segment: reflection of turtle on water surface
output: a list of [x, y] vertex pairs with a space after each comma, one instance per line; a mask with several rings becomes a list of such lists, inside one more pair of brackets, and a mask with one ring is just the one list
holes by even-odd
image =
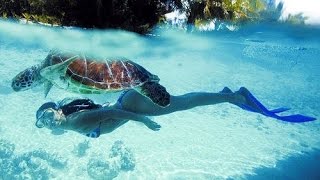
[[147, 97], [157, 105], [164, 107], [170, 104], [170, 96], [166, 89], [158, 83], [160, 79], [155, 75], [152, 74], [141, 66], [129, 60], [123, 59], [102, 60], [90, 58], [83, 55], [67, 52], [52, 50], [41, 64], [33, 66], [19, 73], [12, 81], [12, 88], [16, 91], [26, 90], [31, 88], [40, 84], [45, 84], [45, 93], [47, 94], [50, 90], [53, 84], [61, 88], [74, 92], [86, 94], [97, 94], [122, 91], [123, 90], [134, 89], [143, 95]]

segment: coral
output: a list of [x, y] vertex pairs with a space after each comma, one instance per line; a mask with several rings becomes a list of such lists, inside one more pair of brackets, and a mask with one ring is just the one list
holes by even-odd
[[115, 141], [113, 145], [110, 150], [109, 159], [102, 157], [97, 157], [90, 159], [87, 165], [87, 170], [88, 174], [91, 178], [99, 180], [100, 179], [112, 179], [118, 176], [118, 175], [121, 170], [126, 171], [133, 170], [135, 166], [135, 159], [133, 153], [126, 147], [122, 141]]
[[76, 146], [74, 146], [74, 150], [72, 152], [78, 157], [82, 157], [86, 155], [86, 151], [90, 148], [89, 142], [90, 141], [86, 140], [80, 143]]
[[9, 172], [11, 165], [11, 159], [10, 159], [13, 155], [15, 147], [15, 145], [5, 140], [1, 139], [0, 140], [0, 179], [6, 179], [5, 176]]
[[119, 161], [114, 159], [110, 160], [105, 160], [94, 158], [95, 159], [90, 159], [87, 165], [87, 171], [89, 176], [94, 179], [99, 180], [108, 179], [112, 179], [118, 176], [120, 169]]
[[65, 159], [60, 156], [59, 156], [56, 154], [50, 154], [43, 150], [36, 150], [34, 151], [22, 154], [21, 156], [18, 156], [18, 159], [25, 160], [27, 160], [31, 158], [39, 158], [44, 160], [52, 167], [56, 169], [62, 169], [66, 166], [67, 162]]
[[67, 161], [60, 157], [55, 154], [50, 154], [43, 150], [36, 150], [34, 151], [25, 153], [21, 155], [16, 156], [12, 155], [11, 159], [2, 159], [1, 168], [2, 171], [0, 171], [3, 179], [48, 179], [52, 176], [51, 169], [62, 169], [67, 165]]
[[135, 166], [135, 159], [133, 154], [130, 149], [129, 149], [125, 146], [123, 142], [118, 140], [117, 142], [116, 140], [111, 148], [109, 157], [111, 158], [118, 157], [118, 155], [120, 159], [121, 169], [126, 171], [133, 170]]
[[5, 140], [1, 139], [0, 140], [0, 159], [10, 158], [13, 154], [14, 153], [15, 145]]

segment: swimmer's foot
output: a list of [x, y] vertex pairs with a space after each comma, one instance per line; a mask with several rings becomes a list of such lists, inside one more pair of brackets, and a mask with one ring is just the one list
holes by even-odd
[[284, 116], [280, 116], [276, 114], [290, 109], [288, 108], [280, 108], [273, 110], [269, 110], [251, 94], [249, 90], [244, 87], [242, 87], [237, 91], [235, 93], [243, 96], [243, 98], [242, 102], [238, 102], [234, 104], [245, 110], [262, 114], [266, 116], [289, 122], [304, 122], [316, 120], [316, 118], [311, 117], [298, 114], [294, 115]]
[[244, 102], [236, 103], [234, 104], [245, 110], [249, 111], [263, 114], [264, 111], [267, 110], [250, 92], [247, 88], [243, 87], [242, 87], [237, 91], [234, 93], [237, 94], [242, 95], [243, 99], [241, 100]]
[[223, 90], [222, 90], [218, 93], [224, 93], [228, 94], [233, 93], [231, 89], [227, 87], [224, 87]]

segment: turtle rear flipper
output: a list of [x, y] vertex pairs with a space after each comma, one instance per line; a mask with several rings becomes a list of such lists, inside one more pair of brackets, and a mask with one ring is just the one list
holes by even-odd
[[142, 94], [147, 97], [153, 102], [158, 105], [162, 107], [165, 107], [169, 105], [170, 103], [170, 95], [166, 90], [166, 88], [156, 82], [145, 82], [141, 87], [141, 94]]

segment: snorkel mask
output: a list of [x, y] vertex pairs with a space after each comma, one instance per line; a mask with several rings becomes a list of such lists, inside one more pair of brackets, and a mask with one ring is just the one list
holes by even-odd
[[44, 104], [37, 110], [36, 115], [36, 120], [37, 118], [35, 125], [39, 128], [41, 128], [46, 127], [50, 129], [54, 129], [58, 126], [60, 125], [61, 121], [58, 120], [60, 119], [56, 117], [59, 109], [57, 105], [58, 104], [56, 104], [52, 102], [49, 102]]

